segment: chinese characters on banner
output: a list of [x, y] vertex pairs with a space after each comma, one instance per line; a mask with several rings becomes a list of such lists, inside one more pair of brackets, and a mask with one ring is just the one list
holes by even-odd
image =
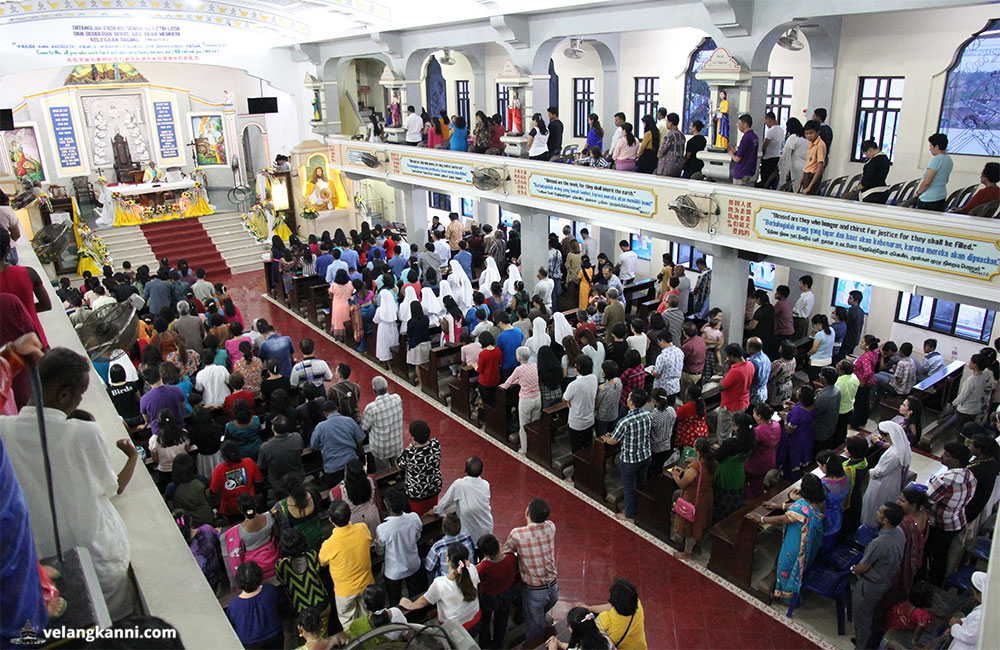
[[751, 233], [752, 209], [750, 201], [734, 199], [729, 199], [727, 209], [727, 226], [733, 235], [740, 236], [749, 236]]

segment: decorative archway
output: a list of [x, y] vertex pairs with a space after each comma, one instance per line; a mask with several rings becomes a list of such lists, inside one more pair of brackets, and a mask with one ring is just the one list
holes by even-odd
[[269, 166], [270, 156], [269, 145], [266, 133], [266, 129], [256, 122], [252, 122], [244, 125], [240, 135], [240, 143], [243, 161], [242, 169], [248, 183], [252, 181], [259, 171]]

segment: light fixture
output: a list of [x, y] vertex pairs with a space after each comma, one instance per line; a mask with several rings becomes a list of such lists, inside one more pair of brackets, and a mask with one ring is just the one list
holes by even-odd
[[573, 38], [571, 41], [570, 46], [564, 50], [564, 56], [571, 59], [580, 59], [585, 55], [585, 51], [580, 46], [582, 39]]
[[799, 38], [799, 31], [798, 27], [794, 27], [786, 31], [778, 40], [776, 44], [783, 48], [792, 51], [799, 51], [803, 49], [805, 45]]
[[443, 56], [438, 57], [438, 61], [441, 65], [450, 66], [455, 64], [456, 60], [450, 56], [448, 48], [443, 51]]

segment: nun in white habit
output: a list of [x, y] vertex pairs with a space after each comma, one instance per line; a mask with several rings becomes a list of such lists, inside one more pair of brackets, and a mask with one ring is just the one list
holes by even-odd
[[524, 344], [530, 351], [529, 363], [537, 363], [538, 351], [543, 347], [551, 343], [551, 338], [547, 332], [547, 324], [544, 318], [536, 317], [532, 322], [531, 335]]
[[904, 477], [910, 466], [911, 456], [910, 444], [901, 425], [892, 421], [883, 421], [878, 426], [883, 441], [888, 437], [889, 446], [883, 453], [875, 467], [869, 471], [869, 484], [863, 498], [861, 523], [877, 529], [876, 515], [880, 506], [889, 501], [895, 502], [903, 486]]
[[411, 315], [410, 303], [420, 301], [413, 286], [406, 286], [403, 301], [398, 305], [397, 320], [401, 323], [399, 333], [406, 334], [407, 323]]
[[389, 289], [382, 289], [379, 294], [380, 302], [374, 317], [374, 321], [377, 325], [376, 356], [378, 360], [386, 362], [392, 359], [391, 347], [398, 345], [399, 338], [397, 308], [395, 297]]
[[555, 341], [556, 340], [560, 345], [566, 336], [573, 336], [573, 329], [563, 313], [557, 311], [553, 313], [553, 320]]
[[516, 292], [516, 283], [522, 281], [522, 277], [518, 268], [515, 264], [510, 264], [508, 268], [508, 277], [503, 286], [503, 298], [508, 305]]
[[468, 277], [458, 261], [452, 260], [450, 263], [451, 272], [448, 278], [448, 282], [442, 284], [448, 284], [454, 296], [459, 307], [463, 314], [467, 313], [473, 306], [473, 289], [470, 278]]
[[444, 313], [445, 310], [441, 301], [431, 288], [427, 287], [423, 287], [421, 292], [420, 301], [423, 310], [425, 314], [429, 319], [432, 324], [437, 322]]
[[491, 257], [487, 256], [485, 259], [486, 265], [479, 279], [479, 289], [484, 295], [488, 295], [493, 282], [502, 282], [502, 278], [495, 260]]

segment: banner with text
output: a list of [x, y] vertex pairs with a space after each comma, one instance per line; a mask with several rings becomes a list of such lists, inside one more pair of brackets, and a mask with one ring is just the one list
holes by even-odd
[[584, 206], [615, 211], [638, 216], [651, 217], [656, 211], [657, 200], [654, 193], [644, 189], [585, 180], [568, 178], [530, 172], [528, 176], [528, 192], [531, 196], [562, 201]]
[[176, 136], [172, 105], [169, 101], [158, 101], [153, 103], [159, 144], [160, 158], [179, 158], [179, 151]]
[[349, 164], [363, 167], [367, 167], [362, 159], [363, 154], [367, 154], [376, 155], [373, 151], [350, 148], [346, 150], [346, 162]]
[[908, 265], [926, 269], [988, 280], [1000, 272], [1000, 252], [996, 241], [976, 239], [868, 223], [841, 218], [799, 213], [762, 206], [754, 215], [754, 229], [760, 238], [790, 243], [795, 243], [870, 259]]
[[66, 106], [50, 107], [50, 114], [60, 162], [62, 168], [73, 168], [81, 166], [81, 162], [73, 123], [70, 108]]
[[414, 157], [404, 155], [400, 157], [400, 171], [406, 174], [452, 182], [471, 184], [473, 168], [470, 164], [455, 163], [438, 160]]

